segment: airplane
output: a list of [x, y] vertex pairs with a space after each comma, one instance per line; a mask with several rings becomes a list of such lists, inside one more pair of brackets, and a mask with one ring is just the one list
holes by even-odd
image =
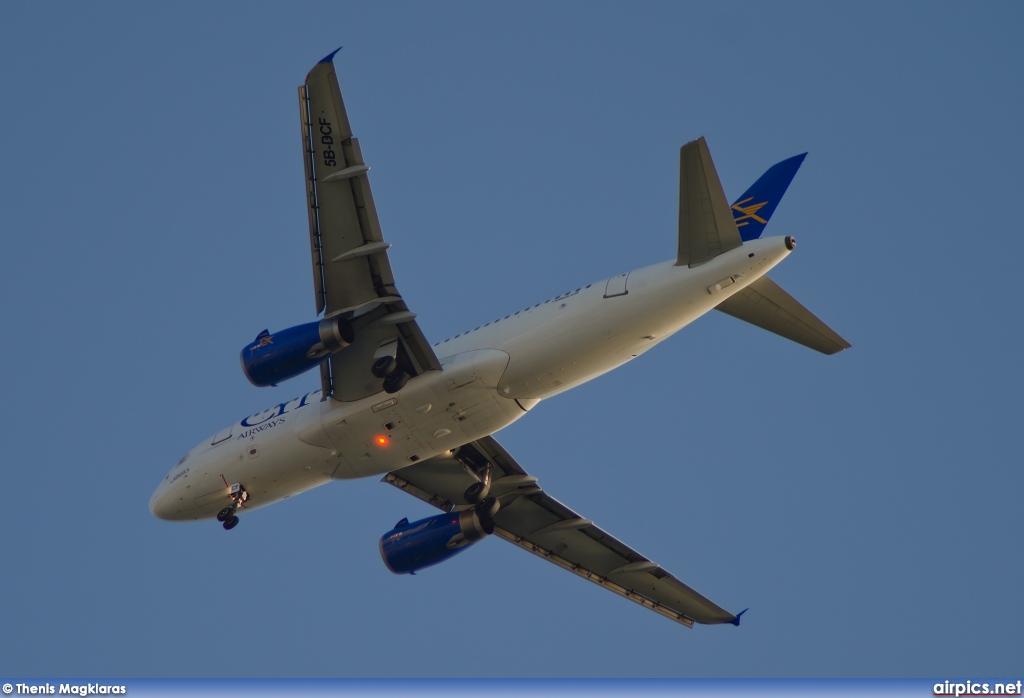
[[243, 514], [332, 481], [376, 476], [443, 511], [412, 523], [405, 517], [379, 539], [382, 561], [393, 574], [412, 574], [445, 560], [492, 534], [681, 624], [739, 624], [740, 617], [715, 604], [661, 567], [551, 496], [492, 436], [525, 415], [537, 404], [633, 360], [712, 309], [721, 311], [828, 355], [851, 346], [765, 275], [795, 248], [794, 238], [760, 236], [806, 154], [775, 164], [730, 207], [703, 137], [681, 147], [677, 257], [580, 287], [507, 314], [431, 345], [396, 286], [358, 141], [352, 135], [333, 63], [336, 51], [315, 65], [298, 91], [317, 320], [276, 332], [263, 331], [240, 352], [243, 373], [256, 387], [270, 386], [319, 368], [320, 388], [242, 419], [198, 444], [173, 467], [151, 496], [150, 511], [158, 518], [174, 521], [215, 519], [231, 531]]

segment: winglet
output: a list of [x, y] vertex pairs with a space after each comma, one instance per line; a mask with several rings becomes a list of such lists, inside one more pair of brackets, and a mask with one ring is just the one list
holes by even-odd
[[759, 238], [807, 154], [803, 153], [778, 163], [770, 168], [732, 204], [732, 212], [741, 237], [744, 242]]
[[336, 53], [340, 51], [342, 47], [340, 46], [332, 52], [323, 59], [318, 62], [321, 63], [328, 63], [332, 62], [334, 57]]
[[740, 623], [741, 616], [749, 610], [749, 607], [740, 612], [736, 615], [734, 620], [728, 622], [738, 627]]

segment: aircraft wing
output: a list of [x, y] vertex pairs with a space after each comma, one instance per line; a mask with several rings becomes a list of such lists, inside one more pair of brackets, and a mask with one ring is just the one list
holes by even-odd
[[738, 624], [738, 617], [715, 604], [648, 559], [544, 492], [534, 477], [528, 475], [493, 437], [486, 437], [461, 447], [452, 455], [436, 457], [387, 474], [383, 480], [445, 511], [461, 510], [471, 506], [462, 498], [466, 488], [478, 479], [469, 471], [490, 462], [492, 469], [491, 494], [500, 500], [501, 507], [494, 518], [496, 535], [528, 551], [605, 588], [689, 627], [695, 622], [710, 624], [729, 623]]
[[367, 170], [357, 140], [353, 138], [334, 68], [332, 53], [312, 69], [298, 92], [306, 181], [314, 284], [317, 311], [327, 317], [341, 315], [349, 319], [355, 331], [355, 342], [320, 365], [324, 394], [343, 401], [356, 400], [379, 391], [381, 381], [369, 372], [375, 358], [389, 354], [395, 356], [401, 369], [411, 376], [442, 367], [397, 289], [386, 251], [390, 245], [384, 241], [369, 185]]

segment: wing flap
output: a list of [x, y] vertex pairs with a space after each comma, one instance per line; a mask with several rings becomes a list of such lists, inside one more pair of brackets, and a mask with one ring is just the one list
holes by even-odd
[[[503, 504], [495, 517], [495, 534], [506, 540], [579, 576], [687, 626], [697, 623], [733, 623], [736, 617], [680, 581], [662, 568], [544, 492], [492, 436], [461, 447], [456, 454], [437, 457], [388, 474], [383, 480], [445, 511], [468, 507], [462, 493], [477, 479], [465, 463], [490, 464], [492, 468], [492, 492]], [[509, 485], [501, 485], [502, 477]]]
[[743, 290], [724, 301], [715, 309], [820, 352], [830, 355], [851, 347], [849, 343], [786, 292], [767, 276], [762, 276]]

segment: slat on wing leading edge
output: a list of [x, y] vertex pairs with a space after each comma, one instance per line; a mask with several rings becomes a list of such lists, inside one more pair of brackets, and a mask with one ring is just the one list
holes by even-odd
[[[680, 581], [659, 566], [542, 491], [492, 436], [466, 446], [491, 463], [494, 469], [492, 492], [503, 504], [495, 517], [496, 535], [571, 572], [682, 624], [690, 626], [695, 622], [712, 624], [733, 622], [737, 618]], [[384, 480], [445, 511], [468, 507], [461, 495], [475, 479], [456, 458], [448, 456], [431, 459], [388, 474]], [[501, 486], [503, 477], [509, 486]]]

